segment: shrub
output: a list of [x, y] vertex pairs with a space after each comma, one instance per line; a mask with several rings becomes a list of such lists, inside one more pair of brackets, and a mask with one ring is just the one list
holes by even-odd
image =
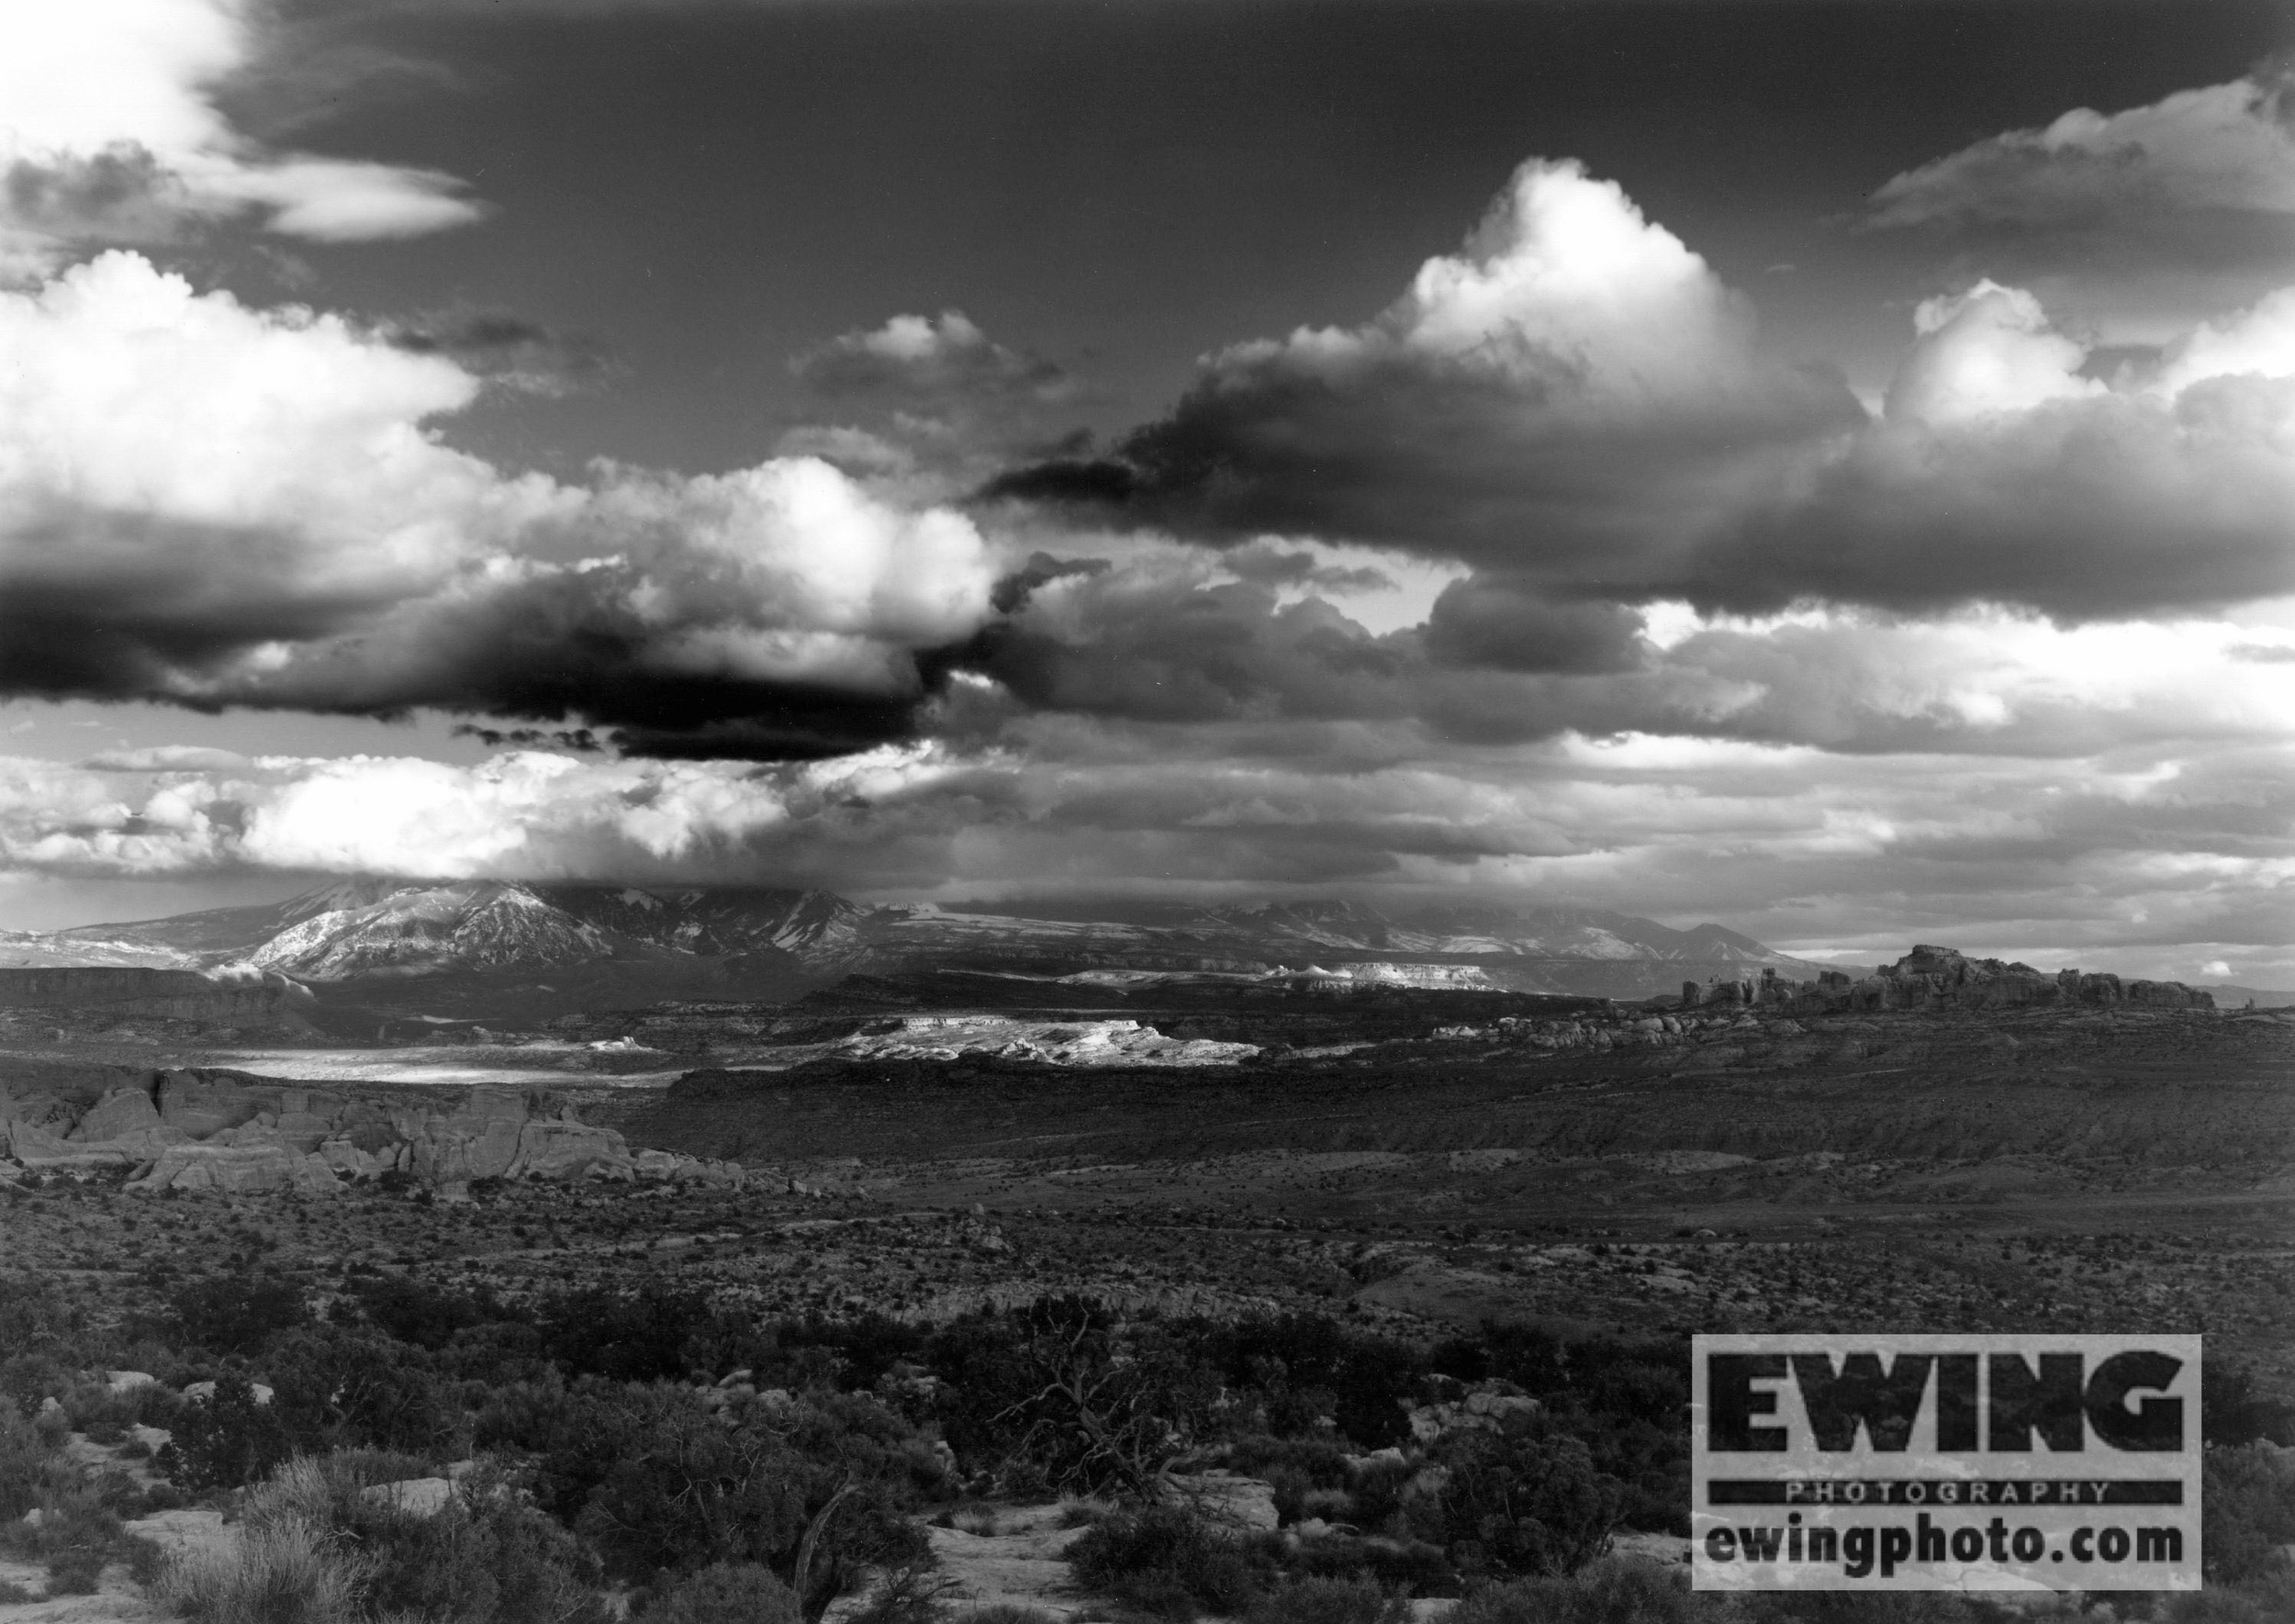
[[[1898, 1592], [1852, 1592], [1754, 1593], [1741, 1598], [1751, 1624], [1997, 1624], [2002, 1614], [1988, 1603], [1976, 1603], [1949, 1593]], [[1675, 1618], [1704, 1619], [1713, 1615], [1694, 1611], [1685, 1614], [1659, 1614], [1654, 1617], [1666, 1624]], [[2025, 1618], [2047, 1615], [2026, 1612]]]
[[[62, 1457], [44, 1452], [30, 1456], [17, 1454], [6, 1495], [8, 1504], [22, 1507], [12, 1520], [0, 1522], [0, 1548], [21, 1560], [40, 1562], [47, 1570], [50, 1595], [92, 1594], [103, 1569], [111, 1559], [121, 1538], [120, 1509], [140, 1496], [129, 1478], [117, 1472], [92, 1478]], [[39, 1516], [32, 1521], [23, 1521], [25, 1513], [37, 1509]]]
[[684, 1577], [643, 1614], [645, 1624], [801, 1624], [797, 1598], [778, 1575], [758, 1563], [718, 1563], [708, 1565]]
[[489, 1483], [474, 1473], [444, 1508], [428, 1518], [369, 1503], [354, 1529], [374, 1565], [368, 1591], [375, 1608], [401, 1609], [433, 1624], [604, 1624], [610, 1614], [593, 1586], [600, 1575], [597, 1560], [574, 1535], [539, 1511], [521, 1503], [504, 1483]]
[[1422, 1541], [1333, 1534], [1303, 1540], [1286, 1565], [1296, 1574], [1333, 1579], [1367, 1580], [1410, 1596], [1453, 1595], [1457, 1587], [1457, 1576], [1442, 1548]]
[[74, 1545], [51, 1554], [46, 1562], [46, 1592], [50, 1596], [96, 1594], [103, 1571], [106, 1564], [108, 1540], [104, 1542]]
[[405, 1475], [404, 1459], [375, 1451], [341, 1451], [294, 1459], [249, 1495], [244, 1519], [251, 1532], [282, 1529], [311, 1530], [329, 1550], [359, 1551], [356, 1578], [362, 1603], [378, 1613], [403, 1612], [436, 1624], [602, 1624], [607, 1616], [593, 1588], [598, 1565], [575, 1538], [543, 1514], [523, 1504], [499, 1473], [473, 1473], [442, 1510], [425, 1517], [365, 1495], [370, 1486]]
[[1261, 1597], [1249, 1612], [1249, 1624], [1407, 1624], [1409, 1607], [1397, 1596], [1367, 1580], [1309, 1577], [1292, 1583]]
[[1058, 1617], [1046, 1610], [1011, 1603], [991, 1603], [958, 1609], [951, 1617], [948, 1624], [1063, 1624]]
[[2256, 1579], [2288, 1565], [2279, 1548], [2295, 1540], [2295, 1456], [2265, 1441], [2238, 1447], [2208, 1449], [2203, 1464], [2201, 1548], [2210, 1582]]
[[599, 1288], [561, 1294], [541, 1305], [535, 1322], [543, 1352], [571, 1374], [595, 1374], [617, 1381], [645, 1382], [686, 1376], [685, 1344], [695, 1330], [711, 1318], [705, 1294], [655, 1286], [634, 1294]]
[[1257, 1316], [1226, 1327], [1199, 1326], [1195, 1334], [1229, 1387], [1259, 1394], [1269, 1429], [1282, 1433], [1312, 1431], [1327, 1421], [1360, 1446], [1375, 1449], [1403, 1442], [1410, 1435], [1399, 1400], [1409, 1396], [1417, 1381], [1419, 1356], [1403, 1342], [1346, 1330], [1327, 1316], [1316, 1315]]
[[785, 1551], [792, 1554], [807, 1526], [811, 1465], [764, 1428], [726, 1427], [699, 1406], [677, 1406], [630, 1438], [625, 1454], [592, 1490], [576, 1525], [599, 1547], [617, 1574], [634, 1579], [714, 1564], [767, 1562]]
[[460, 1417], [420, 1355], [406, 1346], [372, 1332], [338, 1327], [320, 1327], [291, 1333], [274, 1343], [269, 1360], [280, 1418], [294, 1444], [305, 1450], [374, 1446], [429, 1455], [451, 1447]]
[[368, 1324], [397, 1339], [434, 1352], [443, 1348], [460, 1332], [505, 1317], [505, 1312], [491, 1299], [402, 1276], [381, 1276], [359, 1280], [351, 1285], [359, 1311]]
[[1350, 1489], [1353, 1522], [1367, 1529], [1387, 1528], [1399, 1518], [1405, 1495], [1415, 1474], [1413, 1467], [1402, 1461], [1390, 1458], [1372, 1461], [1356, 1473]]
[[934, 1574], [929, 1553], [894, 1567], [869, 1591], [860, 1607], [847, 1616], [847, 1624], [943, 1624], [942, 1599], [953, 1586]]
[[1620, 1485], [1595, 1469], [1584, 1442], [1574, 1437], [1528, 1428], [1506, 1433], [1466, 1428], [1443, 1437], [1430, 1455], [1448, 1475], [1427, 1501], [1407, 1503], [1407, 1516], [1448, 1547], [1452, 1562], [1464, 1573], [1489, 1571], [1505, 1574], [1557, 1576], [1573, 1573], [1603, 1553], [1620, 1510]]
[[1193, 1328], [1118, 1322], [1094, 1301], [1046, 1298], [1007, 1316], [980, 1316], [946, 1329], [933, 1343], [932, 1359], [941, 1381], [938, 1404], [942, 1425], [954, 1450], [1003, 1472], [1013, 1490], [1152, 1497], [1161, 1468], [1213, 1432], [1220, 1394], [1217, 1370], [1198, 1357], [1203, 1337]]
[[2161, 1616], [2165, 1624], [2282, 1624], [2295, 1617], [2295, 1572], [2283, 1571], [2259, 1581], [2230, 1585], [2211, 1585], [2203, 1591], [2172, 1596]]
[[2203, 1437], [2209, 1444], [2237, 1445], [2263, 1440], [2295, 1446], [2295, 1406], [2256, 1391], [2255, 1372], [2245, 1364], [2209, 1362], [2203, 1366], [2201, 1402]]
[[155, 1456], [155, 1467], [183, 1488], [195, 1492], [237, 1486], [264, 1477], [292, 1453], [287, 1431], [273, 1406], [256, 1404], [251, 1383], [241, 1375], [219, 1377], [211, 1396], [185, 1404], [172, 1431], [171, 1440]]
[[1234, 1616], [1249, 1608], [1272, 1564], [1255, 1561], [1237, 1544], [1216, 1536], [1198, 1517], [1175, 1506], [1150, 1506], [1141, 1511], [1104, 1517], [1069, 1546], [1066, 1559], [1076, 1580], [1160, 1618], [1192, 1620], [1201, 1610]]
[[50, 1477], [53, 1460], [53, 1446], [42, 1437], [38, 1428], [9, 1406], [0, 1406], [0, 1522], [13, 1521], [39, 1503], [42, 1490]]
[[276, 1279], [220, 1276], [188, 1284], [174, 1294], [170, 1305], [174, 1326], [182, 1338], [200, 1347], [229, 1353], [253, 1353], [274, 1336], [307, 1322], [309, 1314], [299, 1286]]
[[84, 1316], [62, 1285], [54, 1281], [28, 1277], [0, 1280], [0, 1355], [11, 1360], [28, 1353], [54, 1353], [58, 1345], [84, 1328]]
[[[1471, 1594], [1451, 1615], [1447, 1624], [1686, 1624], [1723, 1617], [1721, 1598], [1698, 1596], [1688, 1589], [1686, 1573], [1669, 1572], [1649, 1562], [1612, 1559], [1597, 1562], [1569, 1577], [1535, 1577], [1483, 1586]], [[1895, 1597], [1858, 1593], [1845, 1596], [1852, 1607], [1842, 1617], [1881, 1624], [1886, 1609], [1874, 1609], [1872, 1603], [1891, 1601]]]
[[332, 1536], [298, 1519], [285, 1518], [245, 1528], [237, 1540], [222, 1547], [194, 1550], [175, 1556], [162, 1568], [155, 1588], [157, 1595], [194, 1624], [356, 1624], [363, 1568]]
[[672, 1408], [691, 1403], [687, 1395], [669, 1389], [624, 1387], [588, 1378], [570, 1389], [554, 1371], [542, 1380], [514, 1382], [492, 1390], [473, 1421], [474, 1440], [478, 1449], [510, 1447], [535, 1456], [534, 1498], [547, 1511], [570, 1522], [615, 1466], [637, 1448], [640, 1437], [660, 1423]]

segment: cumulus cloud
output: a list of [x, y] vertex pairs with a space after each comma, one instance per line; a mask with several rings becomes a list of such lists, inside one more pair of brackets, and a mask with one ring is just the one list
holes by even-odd
[[935, 317], [896, 315], [876, 329], [850, 332], [790, 362], [791, 372], [805, 385], [832, 397], [898, 396], [909, 399], [1011, 395], [1039, 402], [1058, 402], [1073, 396], [1074, 384], [1058, 366], [996, 342], [961, 311], [950, 309]]
[[1576, 162], [1532, 161], [1520, 168], [1459, 253], [1427, 261], [1405, 293], [1371, 323], [1237, 345], [1213, 356], [1170, 416], [1132, 434], [1109, 462], [1056, 461], [999, 479], [991, 497], [1117, 498], [1132, 511], [1200, 533], [1242, 539], [1267, 531], [1327, 536], [1436, 553], [1554, 582], [1630, 582], [1646, 574], [1651, 555], [1682, 544], [1711, 511], [1774, 476], [1774, 453], [1854, 426], [1864, 416], [1841, 378], [1786, 367], [1760, 354], [1749, 308], [1672, 233], [1647, 219], [1616, 184], [1589, 176]]
[[2217, 210], [2295, 217], [2295, 76], [2284, 68], [2211, 86], [2176, 92], [2155, 103], [2108, 115], [2085, 107], [2068, 111], [2043, 129], [2010, 130], [1891, 178], [1873, 195], [1869, 218], [1882, 228], [2004, 222], [2052, 226]]
[[2220, 308], [2248, 302], [2285, 282], [2295, 248], [2295, 75], [2284, 62], [2227, 83], [2174, 93], [2155, 103], [2110, 114], [2079, 107], [2043, 128], [2005, 131], [1891, 178], [1872, 196], [1864, 223], [1892, 237], [1899, 252], [1933, 252], [1956, 273], [1977, 269], [2032, 290], [2107, 343], [2156, 347]]
[[1997, 413], [2027, 411], [2049, 402], [2091, 397], [2105, 391], [2101, 382], [2079, 375], [2088, 352], [2082, 345], [2053, 330], [2039, 300], [2025, 290], [2005, 287], [1986, 278], [1960, 296], [1926, 300], [1916, 308], [1915, 327], [1921, 339], [1899, 367], [1886, 396], [1886, 415], [1893, 420], [1950, 424]]
[[2165, 355], [2154, 388], [2163, 394], [2179, 394], [2189, 386], [2215, 377], [2295, 378], [2295, 286], [2270, 294], [2249, 309], [2203, 323], [2177, 342]]
[[790, 369], [809, 409], [837, 420], [798, 425], [785, 433], [775, 449], [785, 454], [818, 454], [866, 477], [899, 482], [915, 493], [955, 494], [977, 485], [1014, 456], [1038, 456], [1062, 443], [1081, 443], [1065, 422], [1084, 394], [1075, 378], [1056, 364], [995, 341], [961, 311], [949, 309], [937, 316], [896, 315], [877, 328], [852, 331], [791, 359]]
[[2033, 291], [1988, 279], [1922, 303], [1882, 416], [1870, 418], [1839, 384], [1766, 361], [1742, 305], [1685, 245], [1574, 164], [1525, 164], [1460, 254], [1428, 261], [1405, 294], [1371, 324], [1238, 345], [1213, 356], [1170, 414], [1127, 437], [1116, 459], [1053, 461], [1011, 472], [987, 487], [990, 498], [1159, 527], [1229, 546], [1271, 532], [1373, 543], [1471, 566], [1477, 579], [1451, 587], [1427, 631], [1444, 661], [1525, 670], [1631, 666], [1631, 610], [1661, 598], [1762, 613], [1809, 600], [1929, 614], [1976, 604], [2016, 606], [2066, 619], [2172, 613], [2263, 599], [2295, 587], [2295, 289], [2187, 330], [2154, 359], [2102, 376], [2089, 342], [2060, 328]]
[[260, 55], [259, 11], [241, 0], [76, 0], [73, 5], [19, 7], [9, 20], [0, 62], [0, 268], [22, 273], [53, 262], [74, 243], [166, 241], [185, 220], [255, 212], [271, 230], [316, 241], [341, 241], [419, 235], [472, 221], [481, 213], [454, 177], [422, 169], [270, 151], [232, 128], [215, 104], [216, 88]]
[[997, 566], [977, 526], [955, 511], [889, 505], [817, 459], [783, 459], [722, 475], [680, 477], [607, 465], [581, 486], [504, 473], [438, 442], [425, 421], [469, 404], [481, 381], [444, 352], [302, 309], [255, 310], [113, 251], [27, 292], [0, 294], [0, 687], [16, 693], [384, 713], [426, 705], [509, 717], [621, 725], [666, 751], [694, 727], [714, 727], [712, 753], [829, 755], [898, 734], [935, 675], [921, 653], [964, 640], [986, 619]]
[[2285, 291], [2171, 346], [2161, 366], [2103, 383], [2079, 374], [2088, 348], [2054, 330], [2030, 294], [1984, 282], [1961, 297], [1922, 305], [1920, 335], [1889, 392], [1887, 418], [1797, 473], [1766, 500], [1727, 517], [1680, 578], [1685, 594], [1705, 603], [1764, 610], [1815, 598], [1928, 613], [1976, 602], [2019, 604], [2067, 619], [2139, 616], [2261, 599], [2295, 590], [2295, 303]]

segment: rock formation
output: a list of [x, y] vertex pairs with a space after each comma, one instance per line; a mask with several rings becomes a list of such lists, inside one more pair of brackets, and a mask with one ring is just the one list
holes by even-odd
[[218, 1024], [299, 1025], [314, 996], [302, 984], [278, 973], [212, 974], [188, 969], [89, 966], [51, 969], [0, 969], [0, 1007], [62, 1010], [116, 1017], [161, 1017]]
[[633, 1152], [620, 1133], [581, 1122], [573, 1107], [547, 1092], [482, 1089], [416, 1103], [379, 1101], [208, 1070], [101, 1075], [74, 1099], [56, 1091], [18, 1092], [0, 1083], [0, 1146], [21, 1171], [82, 1173], [107, 1168], [130, 1170], [127, 1187], [139, 1190], [297, 1191], [316, 1194], [340, 1191], [345, 1182], [399, 1174], [452, 1197], [482, 1178], [740, 1183], [738, 1166], [656, 1152]]
[[1793, 981], [1764, 969], [1759, 980], [1714, 980], [1699, 991], [1685, 983], [1683, 1004], [1692, 1007], [1738, 1005], [1792, 1015], [1834, 1013], [1981, 1011], [2027, 1008], [2133, 1005], [2155, 1008], [2213, 1009], [2212, 993], [2177, 982], [2122, 979], [2116, 975], [2068, 969], [2051, 974], [2019, 962], [1970, 958], [1954, 948], [1918, 944], [1903, 958], [1861, 980], [1838, 971], [1823, 971], [1815, 981]]

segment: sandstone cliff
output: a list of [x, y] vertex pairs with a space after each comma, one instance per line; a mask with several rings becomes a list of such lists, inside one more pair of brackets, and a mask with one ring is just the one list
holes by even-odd
[[0, 969], [0, 1007], [57, 1009], [114, 1016], [159, 1017], [231, 1025], [301, 1025], [302, 1012], [314, 1001], [308, 988], [278, 973], [252, 971], [240, 976], [190, 970], [126, 967], [71, 967], [52, 969]]
[[2133, 1004], [2155, 1008], [2213, 1009], [2212, 993], [2177, 982], [2122, 979], [2117, 975], [2068, 969], [2051, 974], [2019, 962], [1972, 958], [1950, 947], [1918, 944], [1898, 961], [1860, 980], [1840, 972], [1824, 972], [1814, 981], [1793, 981], [1765, 970], [1761, 979], [1684, 983], [1684, 1002], [1690, 1006], [1741, 1004], [1793, 1014], [1852, 1012], [1942, 1012]]
[[630, 1148], [619, 1132], [581, 1123], [574, 1109], [547, 1092], [482, 1089], [431, 1103], [369, 1099], [205, 1070], [112, 1073], [79, 1089], [0, 1089], [0, 1145], [13, 1163], [0, 1162], [0, 1175], [128, 1169], [129, 1189], [336, 1192], [347, 1182], [400, 1175], [448, 1196], [481, 1179], [742, 1182], [737, 1166]]

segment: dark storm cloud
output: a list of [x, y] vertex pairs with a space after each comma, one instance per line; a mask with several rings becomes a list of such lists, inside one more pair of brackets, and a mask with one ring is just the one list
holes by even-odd
[[[488, 588], [406, 599], [375, 592], [317, 593], [291, 579], [298, 546], [279, 534], [157, 524], [146, 519], [83, 513], [54, 516], [37, 533], [17, 532], [14, 557], [0, 566], [0, 692], [50, 699], [165, 700], [196, 709], [253, 708], [393, 718], [420, 708], [528, 721], [588, 722], [625, 752], [659, 756], [813, 760], [912, 736], [915, 710], [945, 676], [945, 666], [890, 664], [876, 693], [800, 675], [772, 681], [711, 665], [685, 670], [662, 656], [680, 634], [708, 629], [709, 617], [651, 622], [631, 606], [660, 588], [644, 567], [543, 571]], [[268, 648], [295, 650], [275, 662], [252, 652]], [[506, 732], [502, 743], [544, 743]]]
[[1635, 611], [1609, 603], [1558, 603], [1506, 577], [1477, 575], [1448, 587], [1436, 600], [1425, 633], [1430, 654], [1445, 663], [1524, 672], [1595, 673], [1632, 670], [1644, 663], [1640, 639], [1643, 620]]
[[2065, 619], [2120, 618], [2215, 608], [2295, 591], [2295, 470], [2269, 446], [2275, 425], [2295, 411], [2295, 379], [2220, 378], [2187, 390], [2171, 403], [2111, 398], [2052, 403], [2010, 421], [1955, 426], [1893, 425], [1874, 431], [1791, 496], [1740, 516], [1671, 587], [1695, 602], [1738, 610], [1768, 610], [1815, 599], [1929, 613], [1981, 601], [2025, 604]]

